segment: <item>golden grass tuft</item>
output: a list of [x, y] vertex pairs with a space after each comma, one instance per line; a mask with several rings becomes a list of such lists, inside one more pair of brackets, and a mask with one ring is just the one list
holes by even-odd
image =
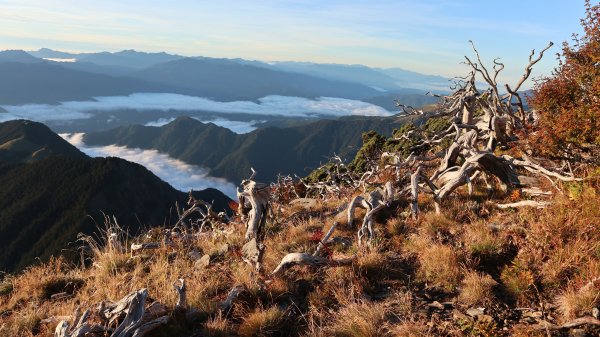
[[283, 336], [288, 335], [289, 331], [284, 330], [286, 323], [286, 313], [278, 308], [276, 307], [272, 307], [265, 310], [261, 309], [258, 309], [247, 316], [240, 325], [238, 329], [238, 334], [243, 337], [260, 336]]
[[42, 314], [35, 304], [31, 304], [26, 307], [16, 314], [11, 316], [7, 324], [0, 325], [0, 336], [12, 336], [27, 337], [36, 335], [40, 327], [40, 323], [42, 319]]
[[211, 337], [228, 337], [233, 335], [233, 330], [226, 318], [221, 315], [217, 315], [206, 322], [202, 331], [202, 336]]
[[390, 218], [386, 223], [386, 228], [388, 233], [393, 236], [398, 236], [406, 234], [408, 230], [408, 227], [406, 221], [399, 217], [393, 217], [395, 218]]
[[422, 323], [418, 322], [403, 322], [396, 325], [392, 328], [393, 336], [400, 337], [427, 337], [432, 336], [429, 331], [430, 327]]
[[594, 307], [600, 306], [600, 289], [591, 285], [585, 289], [576, 290], [572, 288], [567, 289], [563, 291], [557, 296], [556, 301], [560, 313], [567, 319], [572, 319], [586, 315], [590, 315]]
[[326, 335], [340, 337], [377, 337], [392, 336], [387, 319], [388, 315], [388, 311], [384, 305], [380, 303], [363, 302], [349, 304], [336, 313], [334, 319], [326, 329]]
[[434, 212], [422, 214], [419, 220], [422, 234], [432, 239], [437, 239], [441, 237], [445, 237], [454, 233], [460, 226], [453, 220], [448, 218], [443, 214], [438, 214]]
[[501, 237], [491, 229], [489, 227], [486, 223], [479, 222], [477, 223], [466, 226], [463, 236], [467, 248], [470, 254], [477, 256], [488, 255], [499, 255], [503, 250], [504, 243]]
[[432, 242], [432, 241], [422, 236], [412, 235], [408, 243], [407, 248], [410, 252], [417, 255], [419, 266], [416, 275], [420, 281], [426, 282], [431, 285], [443, 288], [449, 291], [454, 291], [458, 286], [462, 278], [461, 265], [462, 258], [460, 252], [450, 246]]
[[490, 275], [472, 271], [466, 272], [460, 288], [460, 292], [458, 297], [458, 301], [468, 306], [481, 305], [488, 304], [494, 301], [493, 288], [498, 285], [498, 284]]

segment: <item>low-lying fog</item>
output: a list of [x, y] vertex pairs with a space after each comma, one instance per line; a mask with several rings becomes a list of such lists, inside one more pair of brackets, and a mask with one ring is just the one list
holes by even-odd
[[82, 141], [84, 133], [76, 133], [74, 134], [59, 134], [67, 141], [78, 148], [83, 152], [92, 157], [117, 157], [143, 165], [157, 176], [178, 190], [186, 192], [192, 189], [196, 190], [200, 190], [211, 187], [219, 190], [231, 198], [236, 198], [236, 186], [225, 179], [210, 176], [207, 169], [186, 163], [154, 150], [133, 149], [122, 146], [111, 145], [98, 147], [92, 147], [88, 146]]

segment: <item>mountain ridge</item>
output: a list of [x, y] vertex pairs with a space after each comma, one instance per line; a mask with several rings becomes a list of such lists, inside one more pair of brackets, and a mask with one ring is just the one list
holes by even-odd
[[[0, 196], [0, 246], [4, 247], [0, 254], [0, 270], [17, 270], [32, 263], [36, 257], [46, 261], [51, 255], [57, 254], [70, 243], [76, 242], [78, 233], [91, 234], [97, 231], [97, 223], [102, 223], [105, 214], [115, 217], [124, 229], [133, 234], [142, 228], [173, 223], [177, 214], [173, 208], [176, 202], [183, 206], [188, 198], [187, 193], [178, 191], [156, 176], [145, 167], [119, 158], [90, 158], [54, 133], [43, 124], [29, 121], [18, 120], [0, 123]], [[196, 198], [213, 203], [215, 211], [228, 210], [230, 199], [219, 191], [212, 189], [193, 192]], [[5, 146], [16, 140], [26, 141], [29, 146], [25, 148]], [[41, 149], [48, 149], [45, 156], [33, 155]]]
[[394, 128], [400, 128], [405, 122], [418, 122], [419, 117], [410, 116], [406, 117], [365, 117], [355, 116], [331, 120], [322, 120], [302, 125], [284, 128], [272, 127], [261, 128], [246, 134], [236, 134], [229, 130], [210, 123], [203, 123], [189, 117], [179, 117], [172, 122], [161, 127], [139, 126], [121, 127], [106, 131], [86, 134], [83, 139], [84, 143], [89, 146], [109, 145], [114, 144], [132, 148], [155, 149], [188, 163], [208, 168], [212, 176], [221, 177], [237, 182], [248, 176], [251, 166], [258, 171], [257, 180], [274, 181], [278, 173], [305, 175], [335, 154], [351, 159], [360, 147], [362, 133], [373, 129], [382, 134], [390, 135]]

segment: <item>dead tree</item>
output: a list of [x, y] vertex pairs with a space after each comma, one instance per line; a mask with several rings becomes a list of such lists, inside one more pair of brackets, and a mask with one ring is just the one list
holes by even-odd
[[[237, 192], [239, 203], [239, 211], [242, 216], [248, 216], [246, 224], [246, 230], [245, 239], [249, 240], [256, 237], [258, 241], [262, 241], [262, 237], [264, 233], [264, 227], [266, 222], [269, 209], [270, 189], [269, 185], [263, 183], [259, 183], [253, 180], [256, 174], [256, 172], [253, 168], [251, 178], [243, 180]], [[246, 212], [246, 204], [250, 204], [250, 210]]]
[[264, 230], [270, 206], [270, 186], [262, 183], [258, 183], [253, 180], [257, 172], [252, 168], [252, 174], [249, 179], [243, 180], [237, 192], [239, 204], [238, 211], [242, 218], [247, 217], [245, 238], [246, 242], [242, 249], [243, 259], [247, 262], [254, 265], [256, 270], [260, 270], [263, 255], [265, 248], [263, 243], [264, 235]]
[[[179, 218], [174, 228], [178, 228], [183, 225], [194, 225], [199, 227], [199, 232], [201, 232], [207, 224], [218, 223], [226, 223], [230, 220], [225, 212], [216, 213], [213, 209], [213, 204], [202, 200], [197, 199], [193, 196], [193, 192], [191, 189], [187, 202], [188, 208], [182, 211], [176, 206]], [[191, 219], [193, 215], [197, 215], [199, 217], [192, 221]]]
[[[119, 301], [115, 303], [110, 303], [102, 302], [99, 306], [98, 315], [104, 325], [88, 323], [92, 311], [88, 308], [82, 315], [77, 309], [74, 318], [74, 322], [72, 328], [67, 321], [61, 321], [56, 327], [54, 337], [81, 337], [88, 336], [93, 333], [104, 335], [110, 333], [110, 337], [141, 337], [158, 326], [166, 324], [168, 320], [168, 315], [156, 315], [156, 312], [164, 313], [163, 311], [151, 310], [146, 310], [145, 303], [148, 296], [147, 289], [140, 289], [129, 294]], [[118, 323], [117, 327], [112, 330], [113, 323]]]
[[[517, 174], [518, 170], [525, 170], [545, 177], [554, 183], [554, 179], [566, 181], [577, 180], [571, 172], [565, 173], [556, 168], [548, 168], [525, 155], [521, 158], [514, 158], [506, 155], [500, 156], [493, 153], [497, 146], [510, 147], [512, 141], [518, 139], [519, 131], [524, 130], [533, 117], [525, 111], [519, 91], [523, 83], [529, 78], [532, 68], [552, 45], [552, 42], [537, 54], [532, 50], [524, 73], [515, 86], [498, 84], [498, 75], [504, 70], [504, 64], [495, 58], [491, 70], [482, 62], [479, 52], [472, 43], [475, 59], [465, 57], [465, 64], [471, 68], [467, 76], [455, 80], [452, 94], [446, 96], [434, 95], [441, 98], [438, 111], [433, 113], [425, 113], [410, 107], [399, 105], [406, 113], [446, 119], [450, 125], [444, 130], [431, 135], [413, 128], [401, 135], [395, 135], [393, 140], [411, 142], [410, 155], [404, 159], [398, 154], [386, 152], [381, 155], [381, 161], [385, 163], [385, 168], [394, 168], [399, 184], [404, 184], [405, 173], [410, 170], [410, 187], [400, 190], [403, 196], [406, 191], [410, 196], [412, 217], [416, 218], [418, 214], [418, 195], [422, 190], [433, 194], [436, 210], [440, 211], [442, 202], [461, 186], [468, 185], [469, 196], [473, 191], [473, 179], [483, 179], [490, 193], [492, 188], [489, 179], [493, 176], [501, 185], [503, 190], [520, 189], [527, 186], [531, 179], [524, 179]], [[368, 210], [361, 227], [369, 229], [370, 219], [380, 203], [374, 201], [377, 195], [362, 195], [354, 198], [350, 203], [348, 209], [348, 223], [352, 225], [354, 209], [360, 207]], [[448, 139], [454, 139], [445, 152], [439, 152], [432, 156], [423, 154], [427, 149]], [[425, 166], [429, 166], [439, 160], [438, 166], [428, 179], [424, 173]], [[536, 188], [529, 188], [524, 190], [539, 196], [549, 194]], [[488, 88], [481, 91], [475, 86], [482, 78]], [[543, 206], [545, 202], [531, 203], [517, 204], [524, 205]]]
[[376, 236], [373, 227], [374, 215], [384, 208], [389, 206], [393, 199], [393, 188], [391, 182], [387, 182], [383, 187], [374, 190], [365, 196], [360, 195], [355, 197], [349, 204], [347, 210], [347, 219], [349, 228], [353, 226], [354, 218], [354, 212], [357, 207], [363, 208], [367, 211], [363, 219], [362, 224], [357, 233], [359, 246], [360, 244], [361, 246], [363, 237], [366, 236], [369, 242]]

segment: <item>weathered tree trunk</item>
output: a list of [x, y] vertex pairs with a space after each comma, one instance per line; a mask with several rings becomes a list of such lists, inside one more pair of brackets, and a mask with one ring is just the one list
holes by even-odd
[[251, 210], [249, 212], [247, 221], [245, 239], [249, 240], [253, 238], [257, 238], [257, 240], [262, 241], [262, 233], [267, 219], [267, 215], [269, 208], [269, 185], [249, 180], [242, 183], [243, 189], [240, 193], [244, 198], [248, 200], [251, 206]]
[[105, 326], [95, 324], [91, 324], [87, 322], [90, 316], [91, 310], [86, 310], [80, 317], [76, 310], [73, 329], [69, 329], [69, 323], [65, 321], [61, 321], [57, 326], [55, 330], [55, 337], [82, 337], [86, 336], [90, 333], [100, 333], [105, 334], [111, 331], [108, 327], [114, 322], [121, 320], [118, 326], [111, 332], [110, 337], [142, 337], [148, 332], [157, 327], [167, 323], [168, 316], [163, 316], [155, 318], [145, 311], [145, 303], [148, 293], [146, 289], [140, 289], [129, 294], [116, 303], [109, 305], [107, 309], [104, 302], [101, 303], [99, 311], [100, 318], [106, 322]]

